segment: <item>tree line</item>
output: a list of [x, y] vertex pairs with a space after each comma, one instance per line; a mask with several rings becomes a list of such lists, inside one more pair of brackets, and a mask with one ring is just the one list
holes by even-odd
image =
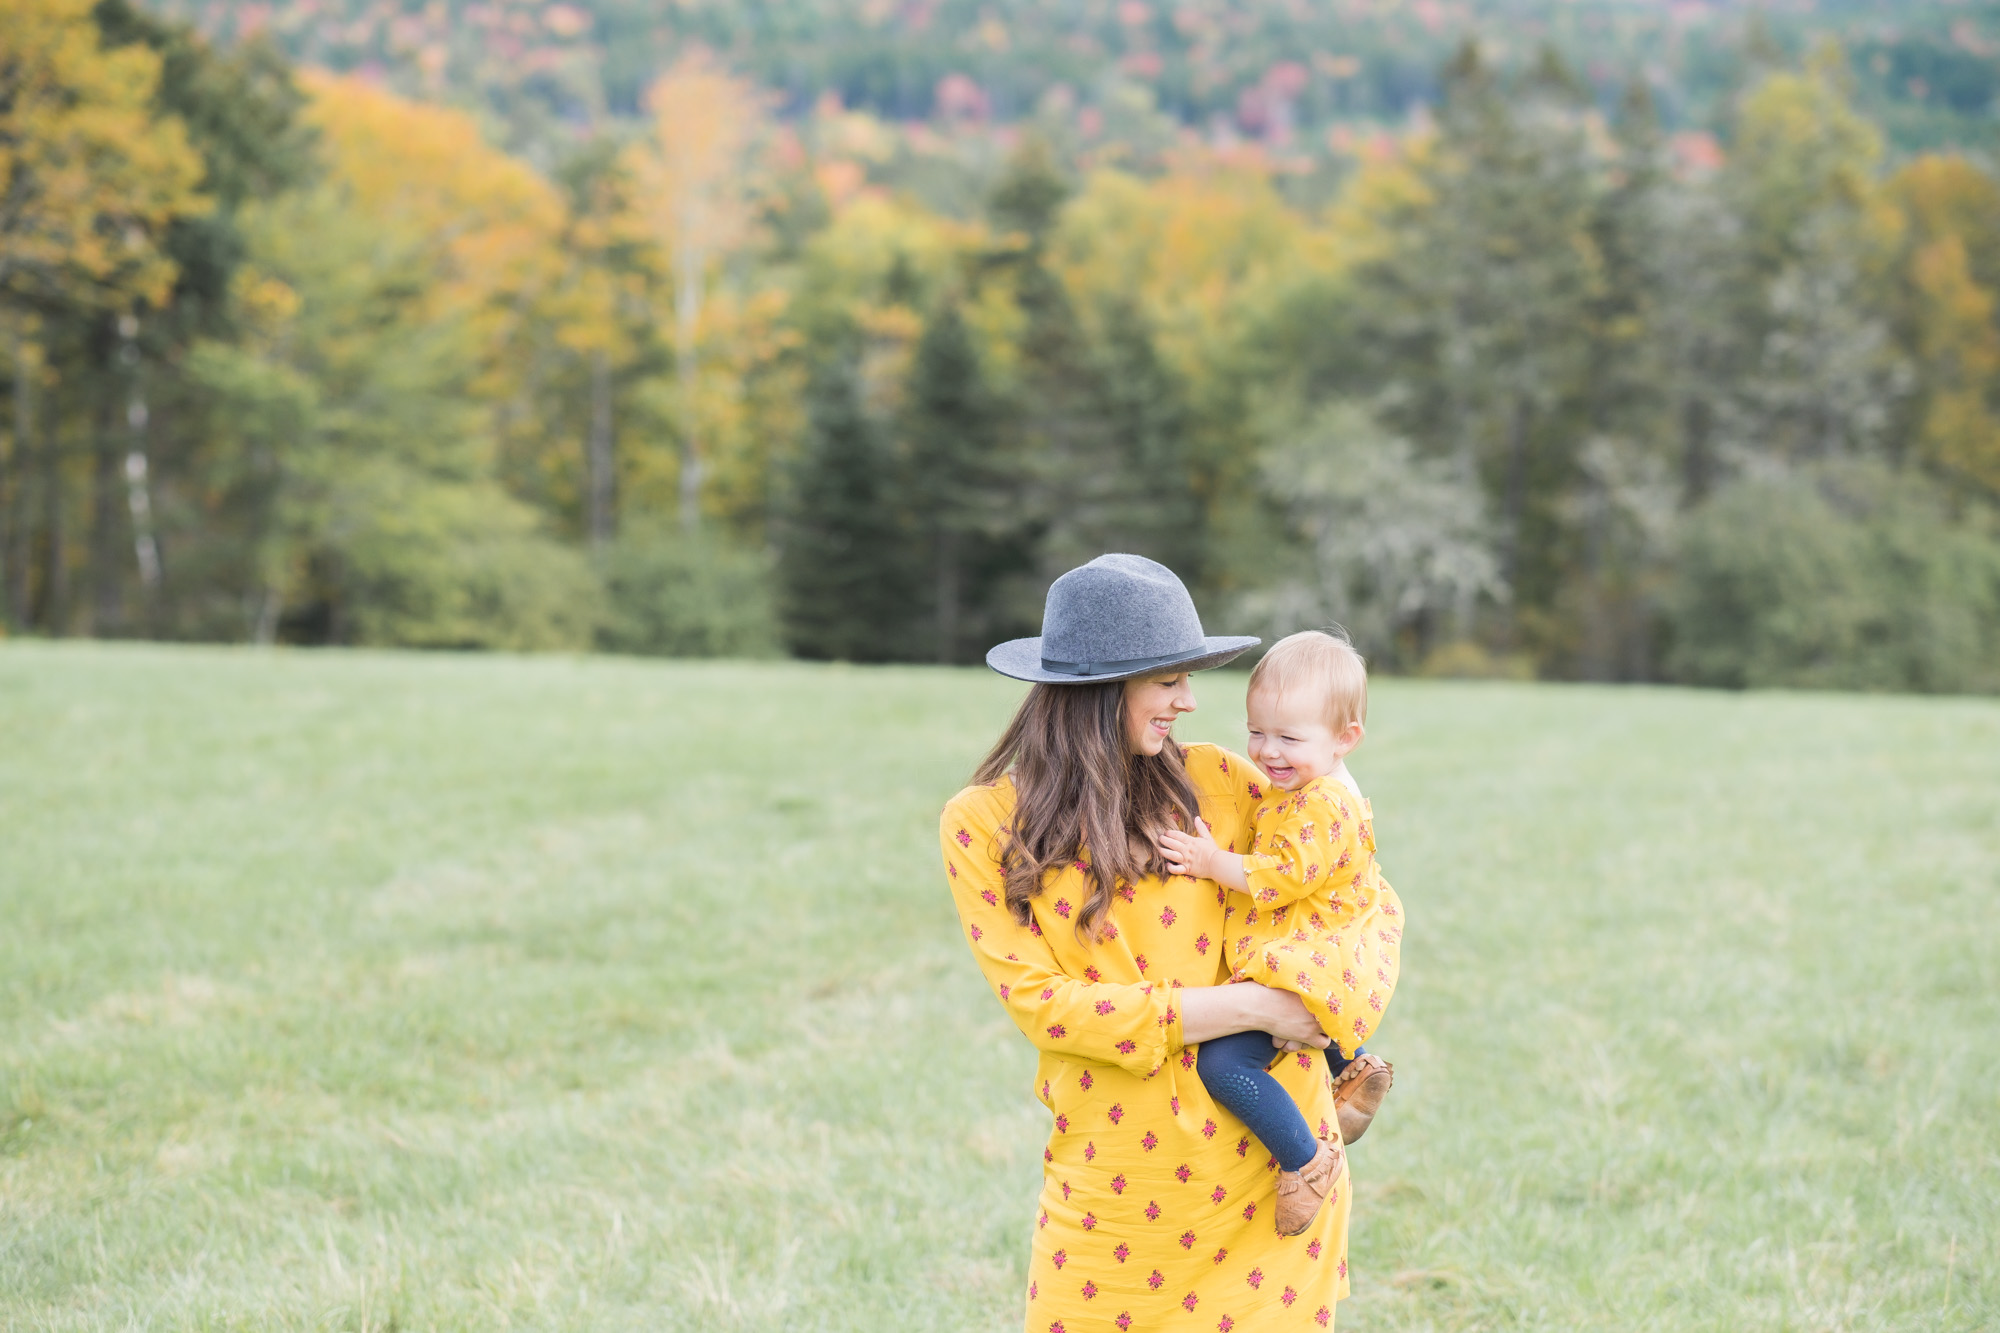
[[1635, 4], [1630, 0], [1350, 0], [1315, 4], [1241, 0], [693, 0], [665, 6], [624, 0], [281, 0], [250, 6], [155, 0], [156, 10], [186, 16], [217, 38], [267, 33], [297, 59], [335, 70], [369, 69], [408, 95], [480, 106], [504, 146], [529, 153], [567, 137], [577, 122], [636, 115], [651, 79], [689, 43], [705, 44], [798, 112], [828, 94], [896, 121], [970, 117], [1011, 121], [1069, 104], [1080, 114], [1082, 137], [1110, 150], [1131, 145], [1135, 104], [1158, 110], [1173, 126], [1237, 135], [1304, 158], [1326, 154], [1328, 132], [1402, 121], [1412, 105], [1436, 102], [1439, 66], [1467, 34], [1517, 52], [1547, 42], [1576, 64], [1598, 95], [1615, 95], [1621, 72], [1642, 68], [1670, 124], [1707, 128], [1750, 60], [1782, 50], [1797, 54], [1829, 35], [1847, 44], [1860, 102], [1906, 150], [1984, 138], [2000, 96], [1999, 30], [1991, 7], [1950, 0], [1764, 6]]
[[0, 0], [0, 303], [11, 410], [0, 468], [0, 601], [13, 631], [251, 641], [974, 661], [994, 639], [1033, 631], [1048, 578], [1104, 549], [1140, 550], [1181, 570], [1216, 625], [1266, 633], [1337, 620], [1390, 670], [1966, 691], [2000, 686], [2000, 185], [1986, 164], [1956, 153], [1889, 159], [1837, 53], [1748, 64], [1719, 144], [1668, 132], [1643, 84], [1607, 109], [1555, 54], [1500, 65], [1469, 43], [1445, 68], [1429, 123], [1369, 142], [1331, 191], [1301, 190], [1281, 155], [1187, 140], [1128, 170], [1073, 153], [1059, 126], [902, 127], [832, 104], [781, 117], [766, 92], [693, 50], [649, 83], [643, 122], [580, 139], [546, 167], [496, 149], [469, 114], [291, 65], [256, 40], [223, 51], [120, 0]]

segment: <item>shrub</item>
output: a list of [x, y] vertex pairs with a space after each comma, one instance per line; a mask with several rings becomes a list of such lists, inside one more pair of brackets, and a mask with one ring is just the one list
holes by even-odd
[[1841, 463], [1737, 483], [1712, 498], [1689, 518], [1667, 610], [1674, 638], [1668, 668], [1677, 678], [1697, 684], [1737, 687], [1798, 686], [1877, 690], [1959, 692], [2000, 690], [2000, 543], [1987, 516], [1977, 512], [1954, 521], [1940, 492], [1919, 476], [1873, 464]]
[[769, 657], [779, 655], [779, 635], [769, 559], [707, 534], [690, 536], [650, 526], [619, 537], [599, 563], [607, 600], [597, 633], [598, 645], [611, 651], [660, 656], [711, 657]]
[[533, 512], [489, 484], [428, 483], [403, 474], [396, 493], [346, 498], [330, 524], [340, 618], [347, 628], [336, 639], [361, 644], [526, 651], [586, 648], [598, 617], [599, 591], [583, 556], [539, 531]]

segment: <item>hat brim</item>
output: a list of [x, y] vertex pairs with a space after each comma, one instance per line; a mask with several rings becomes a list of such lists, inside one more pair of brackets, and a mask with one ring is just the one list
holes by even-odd
[[1169, 670], [1193, 672], [1222, 666], [1262, 640], [1254, 636], [1206, 636], [1203, 647], [1184, 656], [1153, 661], [1125, 670], [1086, 675], [1049, 671], [1042, 666], [1042, 636], [1007, 641], [995, 646], [986, 655], [987, 666], [999, 673], [1015, 679], [1036, 683], [1065, 684], [1103, 683], [1156, 674]]

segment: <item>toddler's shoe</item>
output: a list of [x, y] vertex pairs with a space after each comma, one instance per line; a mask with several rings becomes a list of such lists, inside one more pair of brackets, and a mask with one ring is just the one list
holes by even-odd
[[1366, 1132], [1393, 1082], [1393, 1066], [1369, 1051], [1353, 1059], [1334, 1080], [1333, 1090], [1342, 1142], [1353, 1144]]
[[1301, 1233], [1310, 1225], [1339, 1176], [1343, 1159], [1341, 1144], [1321, 1140], [1313, 1157], [1299, 1171], [1281, 1171], [1277, 1185], [1276, 1230], [1280, 1236], [1291, 1237]]

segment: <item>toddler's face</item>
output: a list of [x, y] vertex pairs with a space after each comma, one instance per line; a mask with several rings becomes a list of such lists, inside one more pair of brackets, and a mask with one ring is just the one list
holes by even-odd
[[1327, 723], [1323, 702], [1309, 697], [1288, 697], [1269, 691], [1252, 692], [1246, 700], [1249, 754], [1278, 788], [1289, 792], [1333, 771], [1360, 740], [1361, 728], [1358, 722], [1338, 732]]

